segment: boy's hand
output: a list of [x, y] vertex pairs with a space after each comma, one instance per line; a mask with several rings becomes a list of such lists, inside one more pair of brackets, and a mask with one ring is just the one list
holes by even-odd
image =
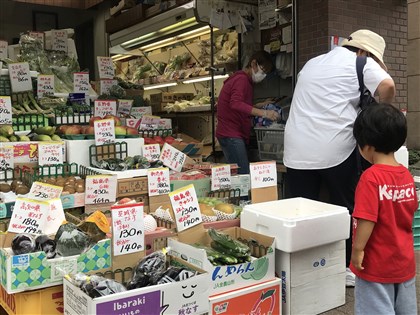
[[351, 260], [352, 265], [358, 270], [360, 271], [364, 269], [364, 268], [362, 265], [364, 257], [364, 251], [362, 250], [357, 250], [353, 249], [352, 251]]

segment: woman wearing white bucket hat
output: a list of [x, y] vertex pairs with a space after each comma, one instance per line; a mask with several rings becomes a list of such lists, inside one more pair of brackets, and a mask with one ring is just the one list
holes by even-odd
[[[299, 74], [285, 130], [284, 149], [284, 164], [287, 168], [286, 183], [288, 197], [302, 197], [319, 200], [320, 189], [324, 185], [328, 190], [330, 203], [347, 207], [351, 215], [354, 205], [354, 194], [359, 175], [356, 153], [356, 141], [353, 135], [353, 124], [360, 110], [359, 103], [360, 94], [356, 66], [357, 56], [367, 56], [363, 72], [365, 87], [382, 102], [392, 103], [395, 95], [395, 87], [394, 82], [388, 73], [383, 58], [386, 43], [381, 36], [369, 30], [357, 30], [341, 43], [341, 47], [337, 47], [325, 54], [315, 57], [307, 62]], [[351, 255], [351, 236], [346, 243], [346, 266], [349, 266]], [[348, 286], [354, 285], [354, 276], [348, 268], [348, 277], [346, 281]]]

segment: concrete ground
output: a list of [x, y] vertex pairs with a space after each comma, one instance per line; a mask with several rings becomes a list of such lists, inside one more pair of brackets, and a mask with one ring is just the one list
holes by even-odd
[[[347, 288], [346, 291], [346, 304], [342, 306], [326, 312], [322, 313], [322, 315], [353, 315], [354, 313], [354, 288]], [[417, 299], [417, 308], [420, 315], [420, 251], [416, 251], [417, 273], [416, 277]], [[385, 314], [380, 314], [383, 315]]]

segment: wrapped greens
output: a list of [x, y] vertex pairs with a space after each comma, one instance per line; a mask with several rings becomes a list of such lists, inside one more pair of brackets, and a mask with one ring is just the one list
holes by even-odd
[[59, 229], [56, 234], [55, 239], [57, 246], [57, 252], [62, 256], [68, 256], [79, 255], [92, 245], [93, 242], [89, 236], [72, 223], [68, 223], [61, 225]]

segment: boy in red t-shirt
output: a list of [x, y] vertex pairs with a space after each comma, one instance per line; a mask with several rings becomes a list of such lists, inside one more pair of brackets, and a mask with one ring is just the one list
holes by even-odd
[[388, 104], [379, 104], [371, 106], [360, 113], [355, 122], [353, 132], [358, 144], [361, 155], [373, 165], [363, 172], [356, 189], [355, 198], [355, 206], [353, 214], [353, 243], [350, 268], [356, 276], [355, 289], [355, 314], [417, 314], [416, 290], [415, 283], [416, 267], [412, 226], [414, 214], [418, 206], [415, 184], [411, 175], [407, 169], [396, 161], [394, 154], [404, 143], [407, 133], [407, 125], [405, 117], [400, 110]]

